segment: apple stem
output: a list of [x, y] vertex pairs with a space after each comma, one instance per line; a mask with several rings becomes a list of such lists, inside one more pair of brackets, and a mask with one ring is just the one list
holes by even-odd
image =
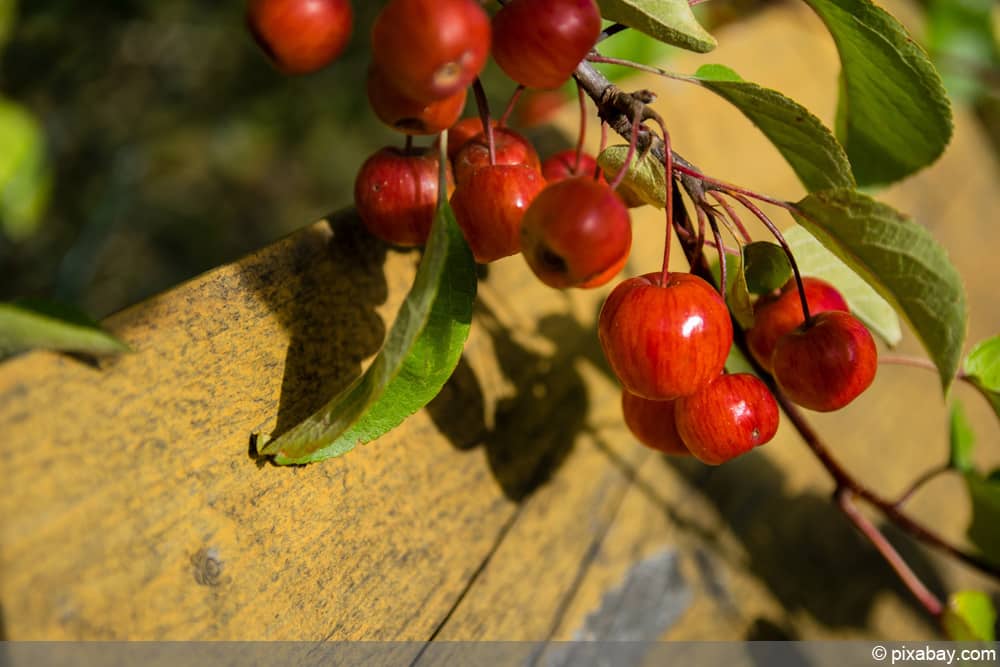
[[500, 119], [499, 124], [501, 126], [507, 126], [510, 118], [522, 93], [524, 92], [525, 88], [524, 84], [519, 84], [514, 91], [503, 114]]
[[663, 143], [665, 147], [664, 154], [665, 180], [665, 234], [664, 253], [661, 274], [661, 284], [666, 285], [669, 273], [669, 262], [671, 246], [671, 235], [674, 217], [673, 212], [673, 164], [670, 134], [662, 118], [657, 115], [656, 120], [661, 130]]
[[627, 26], [618, 23], [614, 23], [603, 30], [596, 41], [595, 44], [599, 43], [627, 29]]
[[489, 159], [489, 165], [496, 165], [495, 146], [493, 127], [491, 121], [489, 107], [485, 92], [480, 79], [477, 77], [473, 85], [474, 92], [481, 121], [487, 138]]
[[612, 190], [616, 190], [624, 178], [629, 169], [636, 152], [636, 147], [637, 143], [641, 117], [640, 112], [637, 112], [633, 118], [628, 150], [622, 166], [612, 181], [609, 185]]
[[921, 603], [930, 615], [938, 617], [943, 613], [943, 606], [939, 598], [930, 591], [879, 529], [860, 511], [853, 501], [853, 493], [849, 488], [839, 487], [833, 494], [838, 506], [859, 530], [874, 546], [917, 600]]
[[404, 152], [406, 155], [410, 155], [412, 150], [413, 143], [413, 139], [412, 135], [406, 135], [404, 146]]
[[899, 509], [921, 488], [927, 483], [939, 475], [952, 469], [950, 462], [945, 462], [926, 471], [915, 480], [911, 484], [900, 496], [899, 498], [892, 503], [893, 507]]
[[793, 253], [785, 238], [777, 227], [764, 212], [745, 196], [735, 192], [728, 192], [729, 196], [734, 198], [760, 220], [782, 247], [789, 261], [798, 290], [804, 318], [804, 326], [809, 326], [812, 320], [802, 278]]
[[[728, 269], [725, 254], [722, 250], [718, 250], [718, 255], [720, 264], [720, 279], [719, 292], [724, 302], [727, 303]], [[703, 214], [706, 215], [717, 247], [717, 249], [723, 247], [723, 241], [720, 229], [714, 213], [707, 211]]]
[[721, 205], [726, 212], [728, 218], [737, 228], [745, 243], [752, 243], [753, 240], [739, 215], [727, 200], [717, 191], [711, 191], [707, 193]]
[[580, 114], [580, 123], [576, 151], [575, 160], [572, 171], [574, 176], [578, 175], [581, 164], [586, 132], [586, 124], [587, 114], [585, 93], [578, 81], [576, 84]]

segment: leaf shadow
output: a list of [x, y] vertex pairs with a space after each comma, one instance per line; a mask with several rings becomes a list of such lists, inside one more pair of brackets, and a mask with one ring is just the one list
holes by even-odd
[[545, 354], [526, 348], [481, 300], [476, 307], [476, 321], [490, 336], [498, 363], [515, 389], [513, 394], [499, 399], [493, 407], [493, 424], [487, 424], [486, 398], [473, 370], [464, 358], [442, 392], [427, 407], [428, 413], [439, 430], [456, 449], [468, 451], [482, 446], [492, 475], [507, 498], [517, 502], [524, 500], [551, 478], [568, 456], [579, 433], [585, 430], [589, 399], [585, 383], [573, 364], [592, 337], [584, 335], [578, 322], [569, 315], [549, 315], [539, 322], [537, 333], [557, 343], [554, 354]]
[[[287, 239], [293, 246], [279, 261], [282, 265], [246, 261], [242, 266], [241, 281], [265, 304], [287, 333], [289, 342], [283, 359], [265, 361], [263, 371], [282, 373], [275, 426], [270, 435], [275, 437], [287, 431], [322, 407], [329, 399], [361, 374], [362, 361], [379, 351], [386, 333], [386, 325], [375, 309], [389, 297], [384, 268], [388, 246], [369, 234], [351, 210], [330, 217], [327, 228], [317, 225]], [[256, 442], [250, 441], [250, 457], [256, 457]]]

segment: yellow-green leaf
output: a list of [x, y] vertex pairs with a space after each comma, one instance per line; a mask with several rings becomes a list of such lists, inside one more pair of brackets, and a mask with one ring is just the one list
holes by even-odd
[[129, 351], [127, 345], [101, 328], [99, 324], [78, 309], [62, 304], [49, 302], [24, 300], [14, 303], [0, 303], [0, 357], [36, 348], [101, 355]]
[[962, 642], [978, 641], [983, 642], [995, 642], [995, 627], [997, 616], [992, 600], [988, 595], [980, 591], [970, 590], [954, 593], [949, 597], [948, 604], [942, 616], [942, 622], [945, 632], [950, 640]]
[[687, 0], [597, 0], [602, 16], [607, 20], [617, 22], [639, 31], [667, 44], [701, 53], [711, 51], [717, 44], [716, 39], [704, 29], [695, 17]]

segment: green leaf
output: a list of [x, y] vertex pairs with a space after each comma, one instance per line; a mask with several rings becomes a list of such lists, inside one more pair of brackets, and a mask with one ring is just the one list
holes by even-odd
[[1000, 65], [1000, 45], [993, 34], [991, 16], [996, 0], [929, 0], [926, 4], [927, 47], [943, 75], [945, 84], [952, 99], [968, 103], [991, 94], [987, 79], [983, 74]]
[[994, 642], [997, 614], [991, 598], [986, 594], [980, 591], [971, 590], [953, 593], [949, 598], [947, 607], [942, 615], [942, 621], [945, 632], [949, 639], [953, 641], [973, 641]]
[[975, 469], [972, 457], [975, 444], [975, 436], [961, 403], [956, 400], [951, 407], [949, 435], [950, 447], [950, 455], [949, 466], [961, 472], [971, 472]]
[[802, 274], [820, 278], [836, 286], [847, 302], [853, 313], [890, 346], [897, 346], [902, 336], [900, 321], [893, 307], [853, 270], [802, 227], [795, 225], [782, 232], [792, 250]]
[[44, 133], [35, 118], [18, 104], [0, 99], [0, 227], [11, 239], [20, 240], [31, 234], [39, 224], [51, 191], [52, 177], [46, 154]]
[[0, 357], [36, 348], [101, 355], [129, 351], [128, 346], [110, 334], [102, 330], [99, 324], [77, 309], [63, 304], [30, 300], [24, 300], [13, 303], [0, 303]]
[[[754, 314], [749, 292], [746, 286], [746, 282], [742, 255], [730, 254], [726, 253], [725, 257], [727, 274], [726, 303], [732, 314], [742, 328], [747, 329], [753, 326]], [[716, 258], [710, 261], [709, 269], [716, 287], [721, 283], [721, 277], [720, 264]]]
[[977, 546], [990, 561], [1000, 564], [1000, 479], [992, 475], [987, 479], [974, 472], [965, 473], [965, 479], [972, 506], [972, 519], [966, 532], [971, 542]]
[[743, 253], [747, 286], [750, 292], [759, 295], [767, 294], [781, 287], [790, 279], [792, 274], [791, 267], [785, 252], [779, 245], [764, 241], [759, 241], [744, 245]]
[[703, 53], [710, 51], [717, 45], [716, 39], [704, 29], [695, 17], [687, 0], [597, 0], [602, 16], [607, 20], [620, 23], [652, 37], [662, 42], [688, 50]]
[[439, 203], [428, 242], [412, 288], [401, 307], [382, 349], [364, 374], [314, 415], [281, 436], [257, 448], [261, 455], [272, 456], [277, 464], [295, 464], [313, 462], [341, 455], [388, 432], [435, 397], [456, 367], [469, 331], [477, 281], [474, 262], [447, 201]]
[[[643, 156], [634, 156], [627, 173], [618, 187], [619, 192], [626, 201], [638, 201], [662, 209], [665, 205], [666, 192], [665, 185], [665, 169], [663, 163], [650, 153]], [[606, 148], [597, 157], [598, 164], [610, 180], [623, 168], [628, 152], [628, 145], [614, 145]]]
[[951, 138], [952, 124], [949, 102], [939, 75], [926, 54], [891, 15], [868, 0], [806, 0], [824, 22], [834, 38], [842, 64], [842, 99], [838, 107], [838, 135], [850, 159], [855, 177], [861, 186], [884, 184], [900, 180], [938, 159]]
[[967, 327], [967, 302], [961, 278], [944, 250], [926, 229], [888, 206], [858, 192], [847, 190], [836, 190], [812, 194], [796, 204], [793, 214], [799, 223], [864, 279], [903, 316], [923, 345], [938, 369], [943, 389], [947, 391], [957, 371]]
[[[636, 30], [627, 30], [617, 34], [611, 39], [601, 42], [601, 54], [606, 57], [641, 63], [650, 63], [663, 64], [676, 50], [667, 44], [652, 37]], [[602, 64], [601, 68], [607, 78], [613, 82], [619, 82], [631, 76], [637, 75], [640, 71], [632, 67], [607, 64]], [[572, 91], [575, 99], [576, 92], [574, 87]]]
[[964, 365], [965, 372], [971, 381], [991, 404], [996, 414], [1000, 419], [1000, 335], [982, 341], [976, 345], [966, 358]]
[[764, 133], [789, 163], [809, 191], [839, 188], [851, 188], [855, 185], [847, 155], [832, 133], [819, 119], [803, 106], [778, 92], [741, 79], [733, 70], [721, 65], [703, 65], [696, 73], [693, 80], [724, 98], [735, 106]]

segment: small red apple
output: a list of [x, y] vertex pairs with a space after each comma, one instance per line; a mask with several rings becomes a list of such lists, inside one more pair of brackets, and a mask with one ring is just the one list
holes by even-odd
[[[804, 322], [804, 316], [795, 279], [790, 279], [777, 295], [768, 295], [760, 298], [754, 306], [754, 326], [747, 331], [746, 338], [748, 347], [752, 355], [765, 370], [772, 372], [772, 356], [778, 340]], [[848, 305], [838, 290], [826, 281], [812, 277], [803, 277], [803, 284], [809, 309], [812, 315], [828, 311], [849, 311]]]
[[525, 211], [546, 183], [537, 170], [521, 165], [487, 165], [476, 170], [457, 186], [451, 200], [456, 219], [477, 262], [486, 263], [518, 253], [520, 249], [520, 226]]
[[622, 409], [625, 423], [638, 441], [644, 445], [667, 454], [688, 456], [691, 454], [678, 433], [675, 420], [675, 401], [652, 401], [635, 395], [623, 389], [622, 396]]
[[872, 336], [864, 324], [848, 313], [841, 311], [827, 311], [814, 316], [811, 320], [779, 339], [772, 357], [773, 373], [779, 387], [793, 402], [810, 409], [823, 412], [837, 410], [849, 404], [872, 384], [877, 370], [877, 348]]
[[586, 152], [578, 153], [576, 149], [567, 149], [551, 156], [544, 161], [541, 166], [543, 176], [550, 182], [554, 182], [577, 176], [594, 178], [595, 172], [598, 176], [597, 181], [606, 182], [602, 172], [598, 169], [596, 159]]
[[626, 280], [616, 286], [603, 305], [599, 318], [598, 331], [601, 344], [611, 368], [628, 391], [651, 400], [671, 400], [694, 393], [721, 374], [733, 340], [733, 331], [728, 309], [717, 291], [705, 281], [690, 273], [669, 273], [665, 283], [661, 281], [661, 273], [652, 273]]
[[[366, 227], [376, 236], [390, 243], [405, 246], [417, 246], [426, 243], [436, 207], [438, 191], [439, 163], [436, 151], [409, 154], [392, 147], [386, 147], [373, 154], [362, 166], [356, 178], [354, 192], [355, 206]], [[449, 191], [452, 186], [450, 167], [446, 166]]]
[[449, 97], [468, 87], [480, 73], [489, 54], [491, 39], [490, 20], [480, 3], [473, 0], [389, 0], [377, 17], [372, 30], [372, 51], [375, 64], [392, 79], [394, 87], [411, 99], [425, 102]]
[[343, 52], [350, 38], [353, 21], [353, 12], [349, 0], [249, 0], [247, 14], [247, 22], [253, 36], [278, 69], [287, 74], [301, 74], [313, 72], [326, 66]]
[[[540, 161], [537, 153], [529, 140], [509, 128], [497, 127], [493, 129], [495, 165], [520, 165], [529, 167], [540, 172]], [[490, 164], [488, 139], [485, 133], [481, 132], [464, 143], [453, 160], [456, 183], [460, 183], [479, 168]]]
[[595, 287], [607, 282], [622, 269], [629, 253], [632, 235], [628, 211], [617, 195], [606, 185], [584, 177], [576, 177], [548, 184], [529, 207], [522, 222], [522, 252], [529, 266], [542, 282], [553, 287]]
[[378, 118], [387, 125], [398, 131], [411, 135], [422, 135], [437, 134], [454, 124], [464, 109], [466, 98], [466, 89], [461, 90], [453, 95], [431, 102], [418, 102], [407, 97], [394, 88], [389, 80], [376, 67], [371, 67], [368, 74], [367, 85], [367, 94], [370, 105]]
[[600, 10], [594, 0], [511, 0], [493, 17], [493, 57], [506, 74], [519, 83], [531, 88], [549, 89], [557, 87], [566, 81], [594, 45], [601, 31]]
[[779, 421], [779, 410], [775, 399], [764, 383], [752, 374], [722, 374], [693, 394], [677, 399], [675, 410], [677, 431], [692, 455], [708, 465], [719, 465], [770, 441], [776, 433]]

